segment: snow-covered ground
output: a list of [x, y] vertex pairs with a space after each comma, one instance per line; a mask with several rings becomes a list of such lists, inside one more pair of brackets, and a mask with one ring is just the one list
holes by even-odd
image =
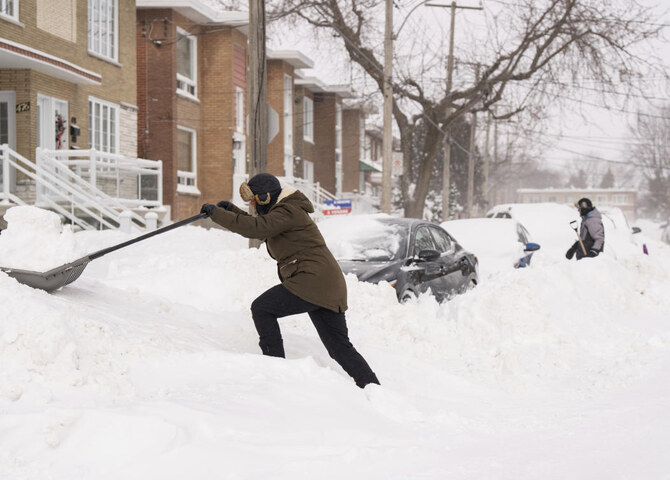
[[[650, 257], [637, 250], [571, 263], [543, 246], [528, 269], [502, 271], [470, 292], [442, 305], [428, 295], [400, 306], [390, 286], [364, 284], [348, 276], [350, 338], [376, 372], [383, 386], [360, 390], [328, 356], [306, 315], [282, 319], [287, 360], [260, 356], [248, 305], [258, 294], [276, 283], [276, 266], [264, 250], [248, 250], [247, 241], [226, 231], [186, 226], [91, 261], [79, 280], [53, 294], [31, 289], [0, 273], [0, 478], [7, 479], [366, 479], [670, 479], [670, 247], [646, 236]], [[9, 229], [0, 234], [0, 265], [42, 269], [129, 239], [119, 232], [60, 232], [48, 216], [31, 209], [9, 213]]]

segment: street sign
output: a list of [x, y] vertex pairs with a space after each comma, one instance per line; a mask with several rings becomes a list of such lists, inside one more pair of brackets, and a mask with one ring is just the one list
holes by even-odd
[[335, 199], [333, 200], [327, 200], [323, 201], [324, 207], [323, 211], [324, 215], [343, 215], [350, 214], [352, 210], [352, 203], [351, 199]]

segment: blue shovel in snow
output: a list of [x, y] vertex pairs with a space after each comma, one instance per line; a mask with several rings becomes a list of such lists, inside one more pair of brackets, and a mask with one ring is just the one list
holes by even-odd
[[117, 250], [149, 238], [154, 236], [207, 217], [204, 212], [194, 216], [174, 223], [119, 244], [111, 246], [45, 272], [41, 272], [1, 267], [0, 269], [8, 275], [14, 278], [20, 283], [49, 292], [56, 290], [76, 280], [81, 274], [89, 262]]

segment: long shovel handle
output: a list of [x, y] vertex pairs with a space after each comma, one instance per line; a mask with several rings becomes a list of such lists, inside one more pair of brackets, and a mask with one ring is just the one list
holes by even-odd
[[587, 254], [585, 247], [576, 226], [577, 221], [571, 221], [570, 224], [575, 232], [577, 234], [579, 243], [583, 253], [585, 257]]
[[171, 230], [207, 217], [206, 213], [201, 213], [192, 217], [182, 220], [161, 228], [145, 234], [128, 241], [103, 249], [93, 253], [88, 256], [91, 261], [112, 252], [130, 245]]

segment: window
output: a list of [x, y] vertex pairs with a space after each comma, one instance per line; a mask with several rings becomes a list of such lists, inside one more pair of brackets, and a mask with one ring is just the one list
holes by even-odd
[[450, 252], [452, 247], [450, 239], [446, 233], [436, 228], [431, 228], [430, 230], [433, 236], [434, 243], [439, 248], [437, 248], [441, 253]]
[[245, 129], [244, 102], [244, 92], [242, 88], [236, 87], [236, 123], [236, 132], [244, 133]]
[[340, 104], [336, 104], [335, 133], [335, 184], [336, 195], [338, 196], [342, 194], [342, 176], [343, 178], [342, 165], [342, 108]]
[[197, 187], [196, 163], [197, 147], [197, 136], [196, 131], [185, 127], [177, 126], [177, 191], [183, 193], [188, 193], [199, 194]]
[[313, 100], [304, 96], [303, 109], [303, 118], [304, 138], [305, 140], [314, 143], [313, 120]]
[[615, 205], [625, 205], [630, 203], [628, 199], [628, 195], [622, 194], [613, 194], [613, 198], [612, 203]]
[[89, 147], [102, 152], [111, 153], [118, 153], [119, 137], [118, 138], [119, 124], [119, 106], [114, 104], [90, 97], [89, 98]]
[[415, 236], [414, 256], [418, 256], [421, 251], [426, 249], [435, 250], [435, 247], [433, 243], [432, 237], [428, 228], [426, 227], [421, 227], [417, 229]]
[[88, 0], [88, 48], [89, 52], [114, 60], [118, 59], [118, 0]]
[[197, 98], [197, 41], [196, 37], [187, 35], [189, 33], [179, 28], [177, 30], [177, 93], [193, 98]]
[[0, 17], [7, 17], [14, 20], [18, 21], [19, 7], [19, 0], [0, 0]]
[[69, 149], [68, 114], [68, 102], [40, 94], [37, 94], [37, 115], [38, 119], [37, 128], [38, 147], [53, 150]]

